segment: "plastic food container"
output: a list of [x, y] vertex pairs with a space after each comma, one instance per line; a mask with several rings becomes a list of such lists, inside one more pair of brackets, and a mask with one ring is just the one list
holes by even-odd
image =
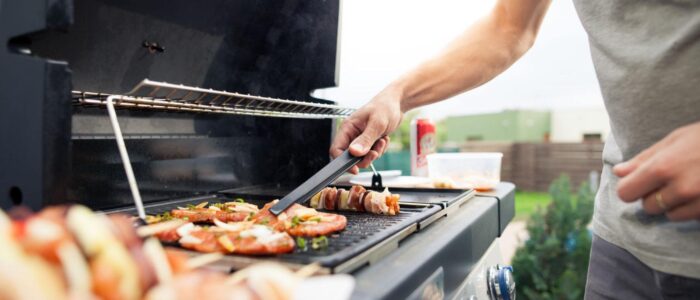
[[444, 188], [473, 188], [479, 190], [489, 190], [494, 188], [500, 181], [501, 162], [503, 153], [491, 152], [493, 153], [443, 153], [431, 154], [427, 156], [428, 162], [428, 171], [429, 177], [433, 180], [435, 187]]

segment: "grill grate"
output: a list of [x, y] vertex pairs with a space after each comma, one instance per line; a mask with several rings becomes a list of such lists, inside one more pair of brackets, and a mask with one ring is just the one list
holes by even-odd
[[[277, 256], [259, 257], [229, 255], [224, 259], [236, 261], [240, 259], [246, 263], [272, 259], [295, 265], [302, 265], [317, 262], [332, 272], [349, 272], [370, 262], [372, 256], [385, 251], [372, 251], [374, 247], [380, 244], [392, 244], [395, 248], [399, 241], [406, 235], [416, 231], [419, 222], [439, 212], [440, 206], [424, 206], [418, 207], [402, 206], [401, 213], [395, 216], [387, 216], [353, 212], [335, 212], [346, 216], [348, 221], [346, 229], [341, 232], [328, 236], [329, 242], [327, 249], [314, 250], [309, 246], [306, 252], [298, 248], [292, 253]], [[181, 206], [200, 203], [204, 201], [211, 203], [230, 201], [236, 197], [209, 197], [211, 198], [188, 199], [159, 203], [146, 206], [147, 214], [159, 214]], [[265, 202], [258, 199], [262, 197], [245, 197], [246, 201], [262, 207]], [[135, 210], [132, 208], [112, 212], [135, 214]], [[238, 262], [231, 265], [240, 265]]]

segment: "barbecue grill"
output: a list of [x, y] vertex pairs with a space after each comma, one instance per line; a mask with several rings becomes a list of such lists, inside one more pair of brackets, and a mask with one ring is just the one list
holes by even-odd
[[[0, 39], [7, 46], [0, 50], [0, 141], [0, 189], [6, 196], [0, 198], [0, 205], [4, 210], [20, 204], [35, 209], [54, 204], [81, 203], [107, 213], [135, 213], [134, 199], [141, 198], [146, 212], [154, 214], [191, 203], [225, 201], [240, 197], [258, 205], [283, 196], [330, 161], [327, 152], [338, 121], [354, 110], [309, 95], [316, 89], [334, 86], [337, 80], [339, 1], [241, 1], [211, 0], [204, 3], [181, 0], [0, 0]], [[477, 194], [471, 190], [414, 189], [406, 188], [391, 190], [402, 195], [400, 215], [382, 216], [345, 212], [349, 226], [339, 234], [332, 235], [327, 249], [267, 257], [229, 256], [211, 266], [228, 272], [261, 260], [274, 260], [295, 268], [317, 261], [326, 273], [353, 273], [357, 282], [355, 298], [419, 298], [431, 291], [454, 298], [475, 296], [489, 269], [499, 261], [495, 241], [513, 216], [513, 185], [503, 184], [490, 194]], [[491, 284], [479, 299], [501, 295], [508, 287]], [[507, 276], [505, 269], [496, 269], [496, 275]]]

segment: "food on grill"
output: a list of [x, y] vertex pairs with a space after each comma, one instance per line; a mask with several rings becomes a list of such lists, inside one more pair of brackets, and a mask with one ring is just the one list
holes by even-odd
[[[181, 271], [181, 267], [171, 268], [171, 264], [178, 265], [174, 260], [179, 258], [175, 255], [167, 255], [156, 239], [142, 240], [136, 233], [129, 217], [121, 216], [107, 216], [95, 214], [84, 206], [69, 206], [48, 208], [37, 214], [11, 221], [0, 211], [0, 277], [0, 299], [61, 299], [65, 298], [88, 299], [140, 299], [146, 290], [153, 286], [159, 281], [167, 280], [172, 277], [173, 269]], [[33, 287], [26, 284], [37, 285]]]
[[276, 230], [268, 226], [256, 224], [252, 222], [245, 222], [225, 223], [215, 219], [213, 223], [217, 226], [199, 226], [192, 223], [187, 223], [174, 229], [168, 229], [155, 235], [162, 241], [171, 242], [177, 242], [184, 248], [202, 252], [211, 252], [230, 253], [252, 255], [268, 255], [286, 253], [293, 251], [295, 246], [294, 240], [285, 232]]
[[319, 212], [314, 209], [297, 204], [293, 205], [278, 216], [273, 215], [269, 210], [278, 200], [274, 200], [263, 207], [260, 212], [252, 217], [252, 221], [258, 224], [268, 225], [280, 231], [285, 231], [293, 236], [315, 237], [325, 235], [344, 230], [347, 224], [347, 219], [341, 215], [329, 213]]
[[204, 272], [191, 273], [180, 276], [168, 283], [157, 286], [148, 293], [145, 299], [151, 300], [160, 299], [186, 300], [197, 299], [235, 299], [245, 300], [262, 299], [279, 300], [302, 299], [298, 295], [319, 295], [314, 298], [333, 299], [346, 299], [349, 295], [342, 290], [351, 291], [353, 282], [349, 275], [322, 276], [318, 280], [324, 280], [326, 293], [318, 290], [319, 284], [303, 285], [306, 280], [313, 281], [313, 278], [305, 278], [318, 269], [313, 268], [307, 273], [303, 268], [295, 273], [278, 264], [268, 263], [260, 263], [241, 270], [229, 276], [220, 273]]
[[252, 215], [258, 212], [258, 206], [240, 201], [234, 201], [232, 202], [210, 204], [207, 208], [208, 202], [204, 202], [197, 205], [192, 205], [185, 207], [180, 207], [171, 211], [168, 215], [160, 216], [160, 219], [152, 217], [149, 223], [161, 221], [161, 219], [170, 217], [174, 218], [185, 219], [191, 222], [199, 223], [200, 222], [207, 222], [211, 223], [215, 218], [223, 222], [234, 222], [243, 221]]
[[[314, 237], [326, 235], [343, 230], [348, 222], [344, 216], [335, 214], [319, 212], [314, 209], [295, 204], [284, 212], [278, 217], [269, 212], [269, 209], [277, 200], [267, 204], [260, 210], [253, 214], [252, 204], [236, 202], [228, 202], [221, 205], [229, 205], [235, 209], [244, 209], [247, 217], [241, 218], [220, 220], [217, 215], [218, 210], [205, 207], [207, 203], [181, 208], [159, 216], [148, 216], [147, 221], [150, 225], [175, 220], [184, 220], [188, 222], [174, 227], [152, 233], [162, 242], [178, 242], [182, 247], [202, 252], [216, 252], [259, 255], [284, 253], [293, 251], [295, 245], [293, 240], [289, 235], [293, 236]], [[192, 223], [204, 223], [218, 225], [215, 227], [206, 227], [198, 226]], [[181, 212], [191, 213], [187, 218], [183, 217]], [[256, 233], [254, 238], [250, 238], [250, 232]], [[264, 228], [268, 228], [272, 233], [268, 233]], [[229, 243], [229, 239], [235, 242]]]
[[[197, 258], [187, 261], [187, 256], [179, 252], [165, 251], [157, 240], [150, 238], [145, 240], [139, 237], [141, 231], [135, 230], [131, 218], [118, 215], [108, 216], [97, 214], [82, 206], [50, 207], [39, 213], [12, 220], [0, 210], [0, 299], [14, 300], [55, 299], [247, 299], [291, 299], [295, 294], [314, 293], [301, 283], [318, 270], [318, 265], [310, 265], [294, 273], [279, 264], [265, 263], [250, 266], [231, 275], [202, 270], [195, 270], [190, 267]], [[217, 228], [225, 228], [227, 232], [239, 229], [239, 236], [243, 236], [248, 229], [251, 235], [270, 237], [269, 233], [262, 233], [267, 227], [247, 222], [228, 224], [217, 221]], [[349, 292], [353, 283], [350, 276], [325, 276], [325, 280], [344, 285]], [[347, 293], [342, 293], [330, 299], [344, 299], [348, 297]]]
[[349, 191], [341, 188], [329, 187], [324, 189], [312, 197], [310, 201], [310, 206], [317, 209], [336, 210], [343, 210], [364, 212], [368, 212], [376, 214], [395, 215], [400, 212], [399, 201], [400, 195], [396, 194], [390, 194], [387, 188], [383, 192], [367, 191], [363, 186], [355, 185]]

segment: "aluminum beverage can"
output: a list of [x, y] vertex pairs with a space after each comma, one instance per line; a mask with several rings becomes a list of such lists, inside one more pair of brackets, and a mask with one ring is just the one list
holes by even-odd
[[436, 130], [435, 125], [429, 118], [418, 118], [411, 121], [410, 130], [411, 128], [410, 134], [411, 142], [410, 146], [411, 156], [411, 175], [427, 177], [428, 175], [428, 166], [427, 155], [436, 152]]

